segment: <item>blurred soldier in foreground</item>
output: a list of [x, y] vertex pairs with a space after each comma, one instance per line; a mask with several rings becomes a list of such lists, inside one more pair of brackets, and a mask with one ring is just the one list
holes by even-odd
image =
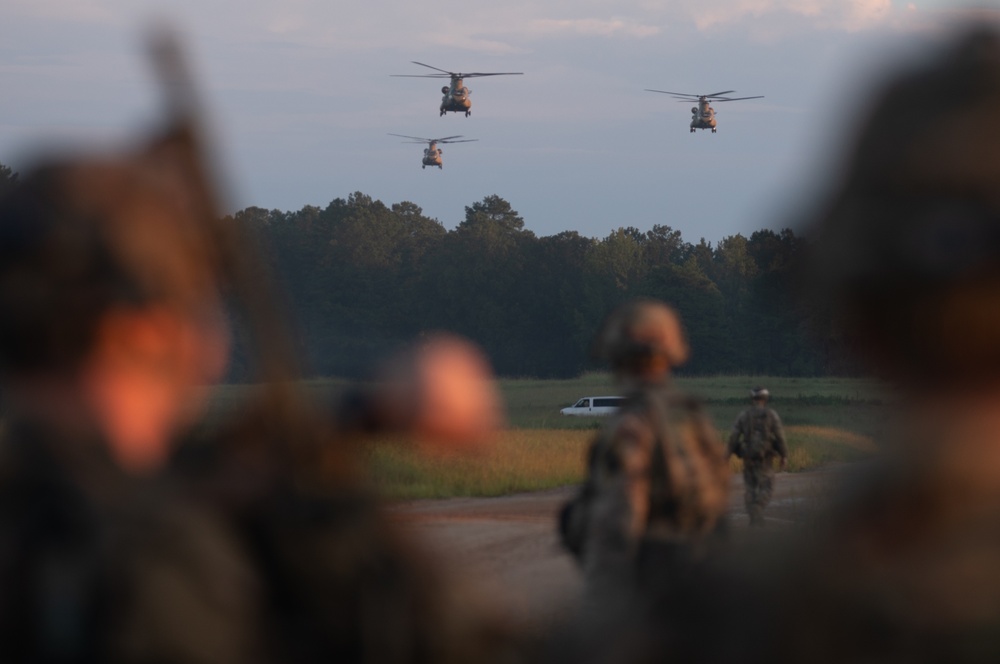
[[838, 307], [841, 328], [871, 369], [894, 384], [904, 398], [900, 424], [882, 466], [850, 496], [829, 530], [816, 537], [806, 565], [787, 584], [783, 641], [793, 654], [812, 661], [1000, 661], [1000, 454], [1000, 227], [1000, 33], [983, 25], [966, 29], [927, 61], [891, 80], [868, 116], [847, 166], [845, 180], [820, 216], [814, 240], [817, 254], [810, 266], [821, 289]]
[[770, 501], [774, 486], [774, 459], [779, 457], [782, 470], [786, 467], [788, 454], [783, 428], [779, 417], [773, 409], [767, 407], [769, 392], [765, 387], [756, 387], [751, 390], [752, 407], [742, 412], [735, 422], [728, 441], [728, 454], [737, 456], [743, 461], [744, 499], [751, 526], [764, 526], [763, 510]]
[[[168, 131], [132, 154], [50, 161], [32, 170], [0, 204], [0, 366], [8, 417], [0, 448], [0, 651], [4, 662], [467, 662], [505, 655], [503, 633], [394, 531], [358, 475], [353, 450], [330, 435], [343, 429], [315, 411], [295, 386], [296, 368], [279, 310], [260, 279], [251, 249], [217, 213], [183, 93]], [[498, 422], [496, 398], [483, 357], [468, 342], [436, 337], [391, 366], [385, 386], [369, 392], [367, 426], [465, 442], [484, 437]], [[245, 326], [257, 385], [245, 388], [245, 402], [199, 425], [207, 390], [226, 370], [234, 320]], [[184, 85], [174, 51], [158, 52], [167, 79]]]
[[595, 355], [609, 362], [628, 399], [597, 436], [588, 450], [587, 477], [577, 496], [564, 507], [559, 519], [562, 542], [580, 561], [585, 581], [584, 601], [573, 621], [552, 639], [550, 652], [553, 662], [627, 662], [649, 646], [643, 632], [661, 592], [670, 596], [715, 549], [712, 545], [727, 509], [731, 474], [718, 433], [699, 402], [674, 390], [670, 384], [671, 368], [686, 361], [689, 351], [678, 317], [672, 309], [656, 300], [633, 300], [610, 313], [595, 341]]
[[730, 474], [717, 433], [698, 401], [672, 390], [669, 383], [671, 367], [684, 363], [689, 351], [677, 315], [666, 304], [651, 300], [636, 300], [623, 305], [608, 317], [596, 341], [595, 352], [608, 361], [629, 399], [601, 432], [588, 450], [586, 480], [577, 497], [564, 508], [559, 525], [564, 545], [580, 560], [589, 584], [601, 579], [614, 584], [634, 581], [650, 551], [663, 547], [682, 556], [695, 549], [715, 530], [727, 508]]
[[[156, 477], [168, 460], [173, 439], [199, 414], [202, 400], [193, 388], [218, 380], [226, 365], [230, 336], [222, 310], [217, 247], [181, 174], [150, 155], [49, 163], [34, 170], [0, 203], [0, 362], [8, 416], [0, 453], [0, 646], [5, 661], [128, 661], [171, 639], [171, 610], [185, 616], [196, 634], [191, 649], [162, 650], [167, 656], [202, 661], [246, 655], [225, 628], [246, 610], [226, 588], [239, 583], [246, 570], [229, 535], [179, 502], [159, 504], [154, 496], [165, 489]], [[189, 570], [166, 587], [155, 576], [164, 559], [175, 556], [172, 566]]]

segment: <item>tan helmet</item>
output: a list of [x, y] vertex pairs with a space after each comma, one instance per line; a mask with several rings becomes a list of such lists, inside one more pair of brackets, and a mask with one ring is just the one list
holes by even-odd
[[814, 225], [813, 244], [817, 253], [807, 266], [821, 302], [824, 294], [833, 302], [849, 347], [855, 348], [880, 371], [905, 380], [972, 379], [975, 375], [1000, 377], [1000, 262], [1000, 104], [1000, 33], [976, 24], [957, 34], [940, 52], [889, 81], [864, 122], [845, 169], [843, 180]]
[[660, 301], [649, 299], [636, 299], [621, 305], [607, 317], [595, 341], [594, 356], [609, 362], [615, 371], [638, 374], [646, 372], [652, 367], [662, 366], [663, 371], [684, 363], [689, 355], [689, 347], [678, 316], [672, 308]]

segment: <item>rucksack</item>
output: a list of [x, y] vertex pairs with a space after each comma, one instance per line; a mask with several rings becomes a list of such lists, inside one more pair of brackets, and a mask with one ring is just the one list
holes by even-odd
[[745, 458], [763, 460], [772, 454], [772, 445], [773, 435], [769, 410], [762, 408], [751, 409], [749, 420], [749, 431], [746, 437], [746, 449]]

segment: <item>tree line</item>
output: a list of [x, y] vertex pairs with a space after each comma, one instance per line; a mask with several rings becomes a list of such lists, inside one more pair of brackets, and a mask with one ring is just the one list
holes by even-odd
[[840, 341], [829, 334], [830, 313], [824, 303], [799, 296], [797, 269], [808, 244], [790, 229], [729, 236], [716, 243], [685, 241], [677, 230], [661, 224], [644, 233], [633, 227], [618, 228], [602, 239], [585, 237], [572, 230], [541, 238], [525, 228], [524, 220], [505, 199], [493, 194], [465, 208], [465, 219], [450, 231], [410, 201], [387, 205], [359, 192], [321, 207], [307, 206], [293, 213], [251, 207], [234, 214], [234, 221], [253, 235], [287, 295], [287, 309], [296, 326], [297, 340], [313, 375], [359, 375], [377, 358], [422, 335], [443, 329], [469, 337], [485, 349], [499, 375], [519, 377], [570, 377], [594, 367], [590, 352], [592, 340], [606, 313], [627, 299], [639, 296], [659, 298], [674, 305], [682, 317], [692, 348], [692, 358], [682, 371], [689, 374], [822, 375], [852, 373], [840, 359]]
[[[798, 268], [809, 245], [791, 230], [759, 230], [747, 237], [737, 234], [715, 243], [684, 241], [680, 232], [661, 224], [644, 233], [633, 227], [620, 227], [601, 239], [584, 237], [574, 230], [537, 238], [510, 203], [494, 194], [465, 208], [465, 218], [453, 231], [423, 214], [419, 205], [405, 201], [388, 206], [358, 191], [323, 208], [308, 205], [295, 212], [248, 207], [230, 218], [256, 242], [266, 266], [285, 294], [285, 315], [290, 316], [308, 376], [361, 376], [378, 358], [431, 332], [448, 331], [463, 335], [483, 346], [499, 375], [543, 378], [572, 377], [595, 367], [591, 358], [592, 340], [606, 314], [626, 299], [643, 296], [665, 300], [680, 312], [692, 349], [692, 359], [679, 371], [690, 374], [756, 374], [806, 376], [855, 373], [843, 359], [845, 342], [831, 331], [831, 312], [826, 302], [802, 296]], [[0, 194], [18, 185], [18, 174], [0, 163]], [[233, 378], [240, 379], [246, 365], [238, 333]]]

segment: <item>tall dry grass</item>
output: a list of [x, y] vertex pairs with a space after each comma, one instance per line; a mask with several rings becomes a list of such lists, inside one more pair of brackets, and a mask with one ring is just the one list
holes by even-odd
[[425, 452], [418, 447], [387, 438], [373, 440], [367, 447], [372, 478], [381, 494], [394, 499], [439, 498], [459, 496], [492, 496], [557, 487], [580, 482], [583, 476], [585, 452], [592, 433], [587, 431], [526, 429], [504, 431], [491, 445], [477, 450], [460, 453]]
[[[367, 447], [372, 478], [381, 494], [394, 499], [441, 498], [461, 496], [491, 496], [553, 488], [581, 482], [584, 476], [586, 448], [596, 431], [547, 429], [517, 429], [504, 432], [493, 445], [475, 452], [444, 454], [423, 452], [417, 447], [393, 439], [375, 439]], [[870, 456], [877, 451], [871, 438], [836, 428], [812, 426], [792, 426], [785, 429], [789, 447], [788, 471], [797, 472], [814, 468], [825, 463], [852, 461]], [[730, 458], [730, 466], [735, 474], [742, 471], [739, 459]]]

